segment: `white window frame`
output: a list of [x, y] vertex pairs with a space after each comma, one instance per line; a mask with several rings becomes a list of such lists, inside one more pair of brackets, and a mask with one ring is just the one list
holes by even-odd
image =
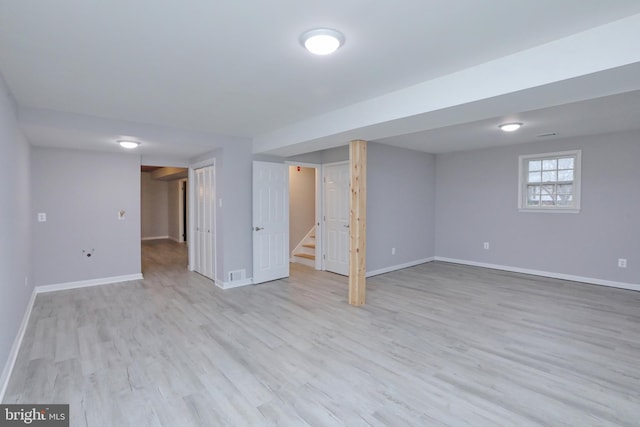
[[[582, 168], [581, 157], [581, 150], [572, 150], [569, 151], [523, 155], [519, 156], [518, 200], [518, 208], [519, 212], [567, 213], [579, 213], [581, 204], [581, 172]], [[574, 191], [574, 206], [569, 207], [547, 206], [532, 207], [527, 205], [526, 200], [527, 196], [528, 172], [528, 162], [531, 160], [539, 160], [570, 156], [575, 158], [574, 167], [574, 177], [573, 181]]]

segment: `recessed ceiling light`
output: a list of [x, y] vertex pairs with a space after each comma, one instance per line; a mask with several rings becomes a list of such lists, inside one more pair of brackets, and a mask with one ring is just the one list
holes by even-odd
[[507, 132], [512, 132], [518, 130], [522, 125], [522, 123], [505, 123], [507, 124], [503, 124], [499, 125], [499, 127], [502, 131]]
[[343, 34], [335, 30], [327, 28], [319, 28], [306, 31], [301, 35], [300, 40], [303, 46], [310, 52], [316, 55], [327, 55], [332, 53], [338, 49], [343, 44], [345, 39]]
[[117, 141], [120, 146], [127, 149], [132, 149], [138, 147], [140, 144], [140, 142], [131, 140], [119, 140]]

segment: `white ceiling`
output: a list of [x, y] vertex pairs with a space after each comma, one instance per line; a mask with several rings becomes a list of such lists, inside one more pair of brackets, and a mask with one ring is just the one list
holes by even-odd
[[[21, 108], [21, 122], [29, 139], [37, 145], [113, 150], [113, 140], [123, 135], [141, 138], [145, 156], [185, 159], [215, 147], [215, 140], [197, 137], [190, 141], [162, 137], [158, 130], [153, 138], [127, 131], [141, 124], [156, 126], [156, 130], [177, 129], [242, 137], [260, 144], [283, 131], [291, 137], [287, 144], [299, 146], [294, 150], [265, 148], [256, 151], [290, 154], [347, 142], [336, 137], [367, 126], [354, 122], [341, 127], [333, 140], [320, 144], [321, 134], [286, 131], [323, 116], [419, 84], [530, 49], [640, 13], [639, 0], [531, 0], [514, 2], [510, 0], [401, 0], [390, 2], [366, 0], [325, 0], [321, 2], [286, 0], [203, 1], [161, 2], [154, 0], [56, 0], [0, 0], [0, 70]], [[474, 148], [479, 138], [468, 139], [478, 128], [495, 126], [494, 121], [461, 117], [457, 120], [422, 126], [404, 126], [399, 122], [368, 136], [377, 141], [434, 152]], [[332, 57], [316, 57], [303, 50], [297, 39], [302, 32], [321, 25], [340, 29], [346, 36], [346, 44]], [[570, 127], [553, 111], [540, 110], [519, 117], [535, 120], [568, 136]], [[600, 108], [597, 100], [592, 108], [581, 102], [558, 109], [567, 120], [578, 112]], [[630, 105], [637, 114], [637, 91], [613, 107], [621, 110]], [[589, 131], [599, 131], [597, 114], [588, 121]], [[631, 120], [627, 116], [612, 124], [627, 126]], [[522, 105], [513, 104], [512, 114], [523, 113]], [[618, 89], [600, 92], [600, 96], [622, 92]], [[85, 126], [80, 123], [101, 121], [99, 126]], [[558, 98], [550, 108], [569, 102]], [[624, 45], [610, 48], [629, 49], [633, 39]], [[435, 142], [426, 147], [425, 138]], [[593, 58], [604, 63], [609, 58]]]
[[[529, 142], [606, 133], [636, 129], [640, 129], [640, 91], [630, 92], [552, 107], [524, 112], [425, 131], [379, 139], [376, 142], [433, 153], [439, 153], [517, 144]], [[517, 132], [501, 132], [498, 127], [502, 123], [519, 122], [525, 124]]]

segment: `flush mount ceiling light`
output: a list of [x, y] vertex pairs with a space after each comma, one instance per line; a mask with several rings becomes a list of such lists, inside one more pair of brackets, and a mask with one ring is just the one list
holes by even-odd
[[139, 146], [140, 144], [140, 142], [131, 140], [119, 140], [117, 141], [120, 146], [127, 149], [133, 149]]
[[522, 123], [505, 123], [507, 124], [503, 124], [499, 125], [499, 127], [502, 131], [507, 132], [512, 132], [518, 130], [522, 125]]
[[327, 28], [319, 28], [306, 31], [301, 35], [300, 40], [303, 46], [310, 52], [316, 55], [327, 55], [332, 53], [338, 49], [343, 44], [345, 39], [343, 34], [335, 30]]

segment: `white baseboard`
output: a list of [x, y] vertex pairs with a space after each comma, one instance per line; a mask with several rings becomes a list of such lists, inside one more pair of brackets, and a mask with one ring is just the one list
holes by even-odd
[[411, 267], [429, 262], [434, 261], [434, 257], [429, 257], [431, 258], [427, 258], [413, 261], [402, 264], [396, 265], [375, 270], [366, 272], [366, 277], [370, 277], [390, 272], [402, 269]]
[[141, 239], [142, 241], [151, 240], [157, 240], [166, 239], [170, 239], [170, 236], [166, 235], [167, 236], [161, 236], [143, 237]]
[[36, 292], [34, 288], [24, 314], [18, 333], [16, 336], [10, 351], [8, 359], [4, 367], [0, 381], [0, 402], [3, 402], [5, 393], [8, 386], [11, 375], [24, 337], [36, 296]]
[[71, 289], [95, 286], [116, 283], [139, 280], [143, 280], [143, 275], [140, 273], [130, 275], [109, 277], [89, 280], [54, 284], [38, 286], [34, 289], [36, 293], [40, 293]]
[[36, 286], [33, 290], [30, 300], [24, 314], [21, 325], [10, 352], [9, 357], [6, 363], [0, 378], [0, 402], [2, 402], [20, 349], [29, 320], [35, 300], [37, 294], [56, 291], [109, 284], [143, 279], [143, 274], [132, 274], [134, 275], [118, 276], [82, 281], [54, 284], [50, 285]]
[[533, 275], [585, 283], [624, 289], [638, 291], [640, 291], [640, 284], [636, 284], [612, 281], [608, 280], [593, 278], [565, 274], [515, 267], [464, 260], [442, 257], [435, 257], [435, 261], [439, 261], [467, 265], [493, 269], [506, 271]]
[[253, 283], [253, 279], [252, 278], [248, 278], [248, 279], [233, 281], [234, 282], [224, 282], [217, 279], [214, 282], [218, 287], [224, 290], [229, 289], [245, 286], [254, 284]]

